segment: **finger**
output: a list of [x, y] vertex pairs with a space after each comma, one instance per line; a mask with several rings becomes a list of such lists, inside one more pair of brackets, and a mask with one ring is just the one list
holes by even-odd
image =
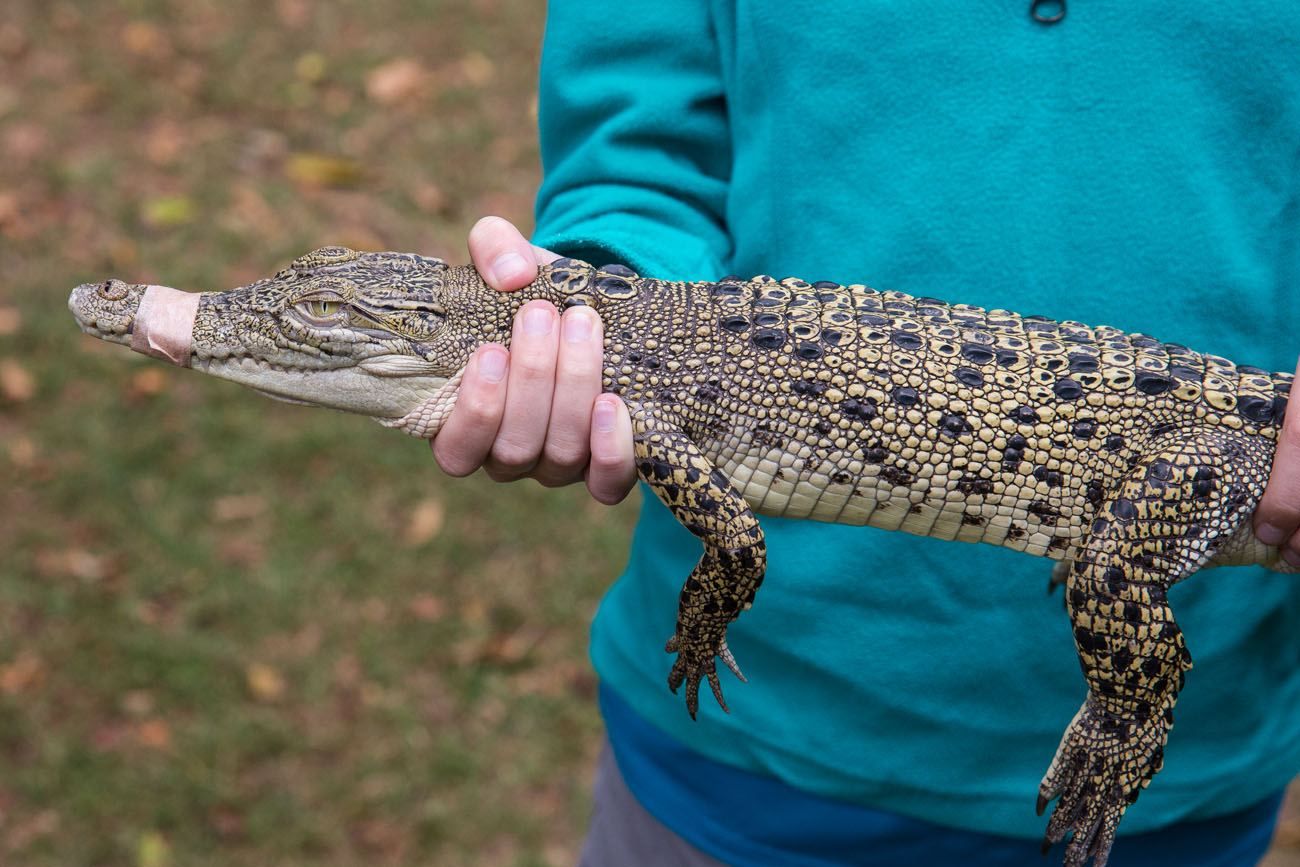
[[484, 468], [497, 481], [509, 481], [526, 475], [539, 460], [544, 445], [554, 391], [559, 337], [559, 316], [554, 306], [545, 301], [535, 300], [523, 306], [515, 319], [512, 333], [504, 415]]
[[631, 419], [624, 402], [612, 394], [602, 394], [597, 398], [593, 408], [590, 447], [591, 454], [587, 475], [587, 486], [594, 499], [611, 506], [622, 501], [632, 489], [636, 480]]
[[534, 246], [528, 242], [513, 224], [503, 218], [490, 216], [480, 219], [471, 230], [468, 241], [472, 263], [489, 284], [500, 291], [513, 291], [527, 285], [537, 277], [537, 264], [550, 262], [558, 258], [554, 253]]
[[432, 443], [435, 459], [444, 472], [454, 476], [470, 475], [482, 465], [497, 434], [505, 404], [509, 356], [505, 348], [497, 344], [486, 344], [478, 348], [467, 366], [452, 413]]
[[1283, 553], [1291, 563], [1300, 564], [1300, 539], [1294, 538], [1300, 523], [1300, 406], [1294, 411], [1286, 413], [1280, 433], [1270, 477], [1254, 517], [1255, 535], [1265, 544], [1277, 546], [1286, 545]]
[[571, 308], [562, 315], [554, 394], [542, 456], [531, 475], [543, 484], [549, 486], [565, 485], [582, 480], [590, 454], [590, 428], [594, 401], [601, 391], [603, 360], [603, 338], [600, 318], [592, 308], [580, 306]]

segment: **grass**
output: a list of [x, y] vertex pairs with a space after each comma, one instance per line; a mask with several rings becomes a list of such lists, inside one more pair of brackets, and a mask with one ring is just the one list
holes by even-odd
[[[599, 728], [585, 651], [587, 625], [601, 591], [621, 564], [631, 510], [597, 508], [579, 492], [450, 480], [437, 472], [425, 446], [357, 418], [270, 403], [234, 386], [169, 368], [78, 335], [63, 304], [72, 285], [113, 275], [194, 289], [233, 286], [273, 271], [301, 252], [329, 242], [463, 258], [464, 231], [480, 215], [497, 212], [528, 227], [538, 173], [532, 98], [543, 9], [529, 0], [120, 0], [7, 0], [0, 22], [0, 669], [0, 863], [31, 865], [563, 865], [575, 863]], [[1272, 864], [1300, 855], [1300, 822], [1292, 823]]]
[[575, 861], [599, 727], [585, 652], [587, 626], [600, 592], [621, 564], [631, 512], [595, 507], [578, 492], [446, 479], [436, 469], [425, 446], [360, 419], [270, 403], [240, 389], [154, 364], [76, 334], [63, 304], [72, 285], [112, 274], [197, 289], [241, 284], [324, 242], [463, 258], [463, 234], [476, 217], [494, 211], [527, 226], [538, 173], [532, 101], [542, 9], [529, 2], [184, 2], [60, 3], [15, 0], [0, 26], [0, 612], [0, 862], [30, 865], [403, 864], [562, 865]]

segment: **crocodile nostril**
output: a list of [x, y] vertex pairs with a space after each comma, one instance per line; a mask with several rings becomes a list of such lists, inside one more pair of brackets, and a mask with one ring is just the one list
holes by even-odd
[[127, 296], [129, 287], [126, 282], [114, 280], [107, 280], [100, 290], [100, 296], [106, 300], [115, 301], [121, 300]]

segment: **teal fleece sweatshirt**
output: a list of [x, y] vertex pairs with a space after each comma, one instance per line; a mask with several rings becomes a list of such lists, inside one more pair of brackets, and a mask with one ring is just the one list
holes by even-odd
[[[542, 66], [540, 118], [545, 178], [538, 200], [537, 244], [601, 263], [621, 261], [650, 276], [699, 279], [760, 273], [849, 282], [1147, 333], [1264, 368], [1292, 370], [1300, 339], [1300, 4], [1269, 2], [1112, 3], [1071, 0], [1066, 20], [1049, 28], [1029, 20], [1027, 0], [974, 0], [958, 3], [868, 0], [622, 0], [615, 10], [595, 0], [551, 0]], [[864, 528], [764, 519], [771, 564], [754, 606], [731, 627], [729, 642], [750, 683], [726, 683], [729, 716], [705, 700], [697, 723], [665, 687], [678, 588], [699, 555], [699, 545], [652, 496], [646, 498], [627, 569], [606, 595], [592, 629], [592, 657], [602, 680], [646, 720], [705, 755], [811, 792], [960, 827], [1012, 835], [1042, 835], [1032, 808], [1038, 782], [1085, 692], [1061, 599], [1044, 594], [1051, 563], [990, 546], [943, 542]], [[1300, 581], [1237, 567], [1206, 572], [1173, 589], [1170, 597], [1194, 657], [1161, 774], [1129, 812], [1120, 834], [1240, 809], [1279, 788], [1300, 769]]]

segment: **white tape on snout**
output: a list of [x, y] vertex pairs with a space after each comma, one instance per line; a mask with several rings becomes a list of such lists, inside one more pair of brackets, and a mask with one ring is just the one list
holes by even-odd
[[136, 312], [130, 346], [137, 352], [166, 360], [178, 366], [189, 367], [194, 325], [201, 293], [191, 293], [157, 285], [150, 285], [145, 290]]

